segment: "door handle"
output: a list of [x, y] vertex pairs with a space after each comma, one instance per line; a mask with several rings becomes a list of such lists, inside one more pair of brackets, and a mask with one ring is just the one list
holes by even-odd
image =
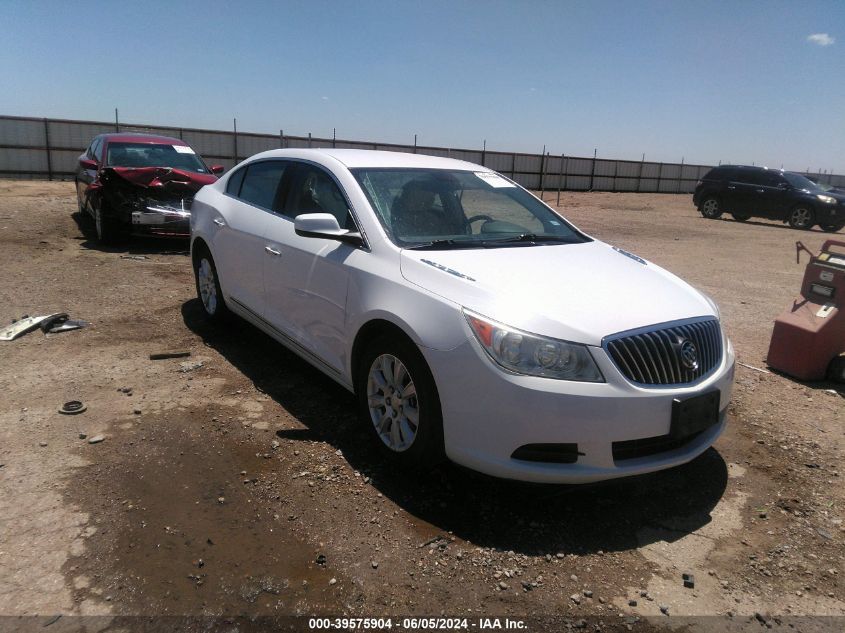
[[226, 224], [222, 219], [218, 218], [214, 218], [213, 221], [215, 224], [221, 227], [224, 227]]
[[730, 186], [730, 185], [726, 188], [730, 190], [734, 190], [737, 188], [734, 186]]
[[281, 256], [281, 251], [275, 249], [270, 246], [265, 246], [265, 251], [270, 254], [274, 256]]
[[766, 191], [763, 189], [757, 189], [756, 191], [759, 193], [763, 193]]

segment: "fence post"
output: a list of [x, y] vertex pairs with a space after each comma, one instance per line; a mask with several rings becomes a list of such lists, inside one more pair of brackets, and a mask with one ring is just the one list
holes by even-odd
[[569, 158], [565, 157], [564, 161], [565, 163], [563, 176], [564, 180], [563, 189], [568, 192], [568, 162]]
[[641, 183], [642, 175], [644, 164], [645, 155], [643, 152], [641, 162], [639, 168], [637, 179], [637, 186], [636, 191], [638, 194], [641, 190]]
[[308, 148], [311, 148], [312, 146], [312, 133], [310, 132], [308, 132]]
[[483, 140], [483, 145], [481, 161], [481, 165], [485, 167], [486, 151], [486, 139]]
[[48, 119], [44, 118], [45, 147], [46, 155], [46, 161], [48, 174], [48, 178], [51, 182], [53, 180], [52, 165], [50, 146], [49, 131], [49, 126]]
[[557, 192], [557, 199], [556, 206], [559, 208], [560, 204], [561, 184], [563, 176], [563, 172], [564, 154], [561, 154], [561, 161], [560, 163], [559, 174]]
[[515, 167], [516, 155], [517, 154], [513, 153], [512, 154], [511, 179], [515, 181]]
[[614, 163], [614, 169], [612, 179], [612, 187], [614, 192], [618, 191], [617, 190], [617, 183], [618, 165], [619, 161], [617, 159]]
[[333, 132], [332, 147], [335, 148], [336, 146], [336, 128], [333, 128]]
[[677, 189], [677, 193], [680, 193], [683, 174], [684, 158], [683, 156], [680, 165], [678, 180]]
[[546, 158], [546, 147], [544, 144], [541, 156], [540, 174], [539, 181], [539, 187], [541, 201], [543, 198], [544, 172], [545, 168]]
[[597, 148], [594, 148], [594, 156], [592, 160], [589, 187], [588, 191], [593, 191], [596, 160], [597, 152]]
[[280, 129], [279, 134], [279, 138], [280, 148], [284, 148], [284, 136], [283, 129]]
[[657, 179], [656, 193], [660, 193], [660, 187], [662, 175], [663, 163], [659, 163]]
[[119, 121], [118, 114], [118, 110], [119, 109], [115, 108], [115, 132], [118, 133], [120, 132]]
[[414, 134], [414, 149], [413, 153], [416, 154], [417, 152], [417, 134]]
[[235, 164], [239, 163], [238, 158], [238, 144], [237, 125], [236, 118], [233, 118], [233, 159]]

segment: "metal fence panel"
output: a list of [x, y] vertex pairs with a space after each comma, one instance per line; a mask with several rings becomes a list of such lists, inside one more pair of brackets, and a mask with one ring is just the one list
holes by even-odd
[[616, 161], [597, 159], [595, 167], [595, 172], [594, 172], [596, 176], [613, 176], [615, 172], [617, 164]]
[[5, 145], [36, 146], [46, 146], [45, 133], [45, 126], [43, 121], [24, 120], [12, 119], [0, 119], [0, 144]]
[[640, 175], [641, 163], [637, 162], [617, 161], [617, 177], [632, 177], [636, 178]]
[[[517, 154], [515, 158], [515, 164], [514, 171], [517, 172], [532, 173], [539, 174], [541, 166], [541, 155], [531, 155]], [[539, 175], [538, 177], [538, 185], [539, 183]]]
[[590, 176], [575, 176], [569, 175], [565, 180], [567, 189], [576, 190], [588, 190], [590, 185]]
[[485, 157], [485, 166], [495, 171], [503, 173], [510, 173], [512, 167], [513, 155], [511, 154], [488, 152]]
[[80, 153], [88, 147], [94, 137], [100, 134], [114, 132], [114, 127], [104, 124], [50, 121], [48, 125], [49, 129], [49, 134], [51, 147], [59, 147], [73, 149], [78, 149]]
[[[80, 151], [74, 150], [51, 150], [51, 163], [53, 172], [75, 173], [79, 166], [78, 162]], [[44, 162], [46, 165], [46, 155]]]
[[231, 157], [234, 151], [233, 136], [232, 132], [216, 132], [189, 130], [183, 131], [183, 140], [189, 144], [195, 151], [205, 158], [213, 157], [217, 158], [224, 157]]
[[639, 192], [656, 192], [657, 188], [658, 180], [649, 178], [650, 179], [641, 179], [640, 183]]
[[35, 149], [14, 149], [2, 148], [0, 151], [0, 172], [35, 171], [47, 172], [47, 166], [46, 154], [44, 151]]
[[566, 162], [566, 170], [568, 174], [577, 175], [590, 175], [592, 168], [592, 159], [575, 158], [569, 157]]
[[240, 157], [245, 158], [264, 151], [281, 148], [280, 139], [278, 136], [244, 136], [238, 135], [238, 153]]

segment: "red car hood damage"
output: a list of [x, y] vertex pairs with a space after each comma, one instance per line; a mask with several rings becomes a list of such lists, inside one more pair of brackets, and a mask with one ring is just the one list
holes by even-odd
[[140, 187], [154, 189], [174, 194], [194, 194], [205, 185], [216, 182], [217, 176], [210, 174], [204, 174], [167, 167], [142, 167], [138, 168], [126, 167], [104, 167], [100, 174], [100, 179], [104, 184], [113, 179], [117, 178]]

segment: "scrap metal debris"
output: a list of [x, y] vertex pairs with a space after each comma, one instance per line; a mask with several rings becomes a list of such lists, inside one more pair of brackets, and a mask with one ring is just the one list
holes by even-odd
[[121, 255], [120, 258], [123, 259], [141, 261], [149, 259], [147, 256], [141, 255]]
[[80, 401], [73, 400], [64, 403], [58, 411], [59, 413], [67, 415], [76, 415], [82, 413], [87, 410], [87, 406]]
[[11, 341], [23, 335], [40, 327], [44, 333], [55, 333], [82, 328], [90, 324], [88, 322], [77, 320], [70, 320], [67, 313], [54, 313], [54, 314], [39, 316], [31, 316], [25, 315], [20, 319], [12, 321], [12, 324], [4, 328], [0, 329], [0, 340], [5, 341]]
[[191, 355], [191, 351], [174, 351], [170, 352], [151, 353], [148, 358], [151, 360], [157, 360], [177, 358], [187, 357]]
[[187, 361], [181, 363], [178, 371], [182, 373], [190, 372], [198, 369], [204, 366], [204, 361]]

